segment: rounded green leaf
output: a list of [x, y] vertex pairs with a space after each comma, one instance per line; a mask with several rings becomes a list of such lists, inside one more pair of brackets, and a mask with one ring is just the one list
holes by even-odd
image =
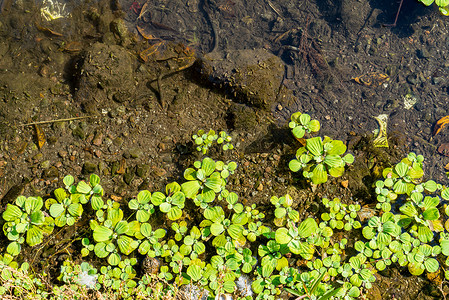
[[21, 249], [21, 245], [17, 242], [11, 242], [7, 247], [6, 252], [13, 256], [17, 256], [20, 253]]
[[141, 223], [140, 232], [141, 232], [143, 236], [147, 237], [147, 238], [151, 236], [152, 232], [152, 226], [148, 223], [143, 223], [142, 225]]
[[116, 253], [111, 253], [108, 258], [108, 261], [109, 265], [114, 266], [118, 265], [120, 262], [120, 256]]
[[184, 208], [185, 198], [184, 192], [178, 191], [172, 195], [172, 204], [175, 205], [181, 209]]
[[190, 181], [188, 181], [182, 184], [181, 187], [183, 192], [187, 198], [193, 199], [197, 195], [199, 190], [201, 186], [199, 182], [200, 181], [194, 180]]
[[222, 224], [218, 223], [213, 223], [210, 227], [210, 228], [212, 235], [217, 236], [221, 234], [224, 230], [224, 226]]
[[322, 141], [321, 137], [313, 137], [315, 138], [310, 138], [306, 140], [306, 144], [307, 150], [309, 150], [313, 156], [319, 156], [323, 154], [324, 150]]
[[41, 243], [43, 239], [43, 233], [41, 229], [36, 226], [31, 226], [28, 230], [26, 234], [26, 241], [28, 245], [33, 246], [34, 246]]
[[28, 197], [25, 201], [25, 210], [28, 214], [32, 214], [32, 213], [41, 209], [43, 205], [43, 200], [39, 197]]
[[83, 212], [83, 208], [81, 204], [79, 203], [72, 203], [68, 208], [68, 212], [71, 216], [76, 217], [81, 217], [81, 216]]
[[91, 192], [91, 188], [89, 184], [88, 184], [84, 181], [80, 181], [77, 186], [76, 191], [83, 194], [89, 194]]
[[166, 197], [163, 193], [159, 192], [155, 192], [151, 197], [151, 201], [153, 205], [158, 206], [162, 204], [165, 201]]
[[133, 199], [129, 201], [128, 206], [131, 210], [138, 210], [139, 206], [139, 202], [135, 199]]
[[144, 223], [148, 221], [150, 217], [150, 213], [148, 211], [142, 210], [138, 210], [136, 214], [136, 218], [138, 222]]
[[126, 255], [129, 255], [138, 245], [132, 242], [135, 241], [130, 237], [123, 235], [121, 235], [117, 240], [117, 245], [121, 252], [122, 253]]
[[182, 210], [177, 206], [172, 206], [167, 215], [167, 217], [171, 220], [176, 220], [180, 218], [181, 218], [182, 214]]
[[439, 264], [437, 260], [433, 258], [429, 258], [424, 261], [424, 265], [426, 269], [429, 273], [433, 273], [438, 271], [439, 267]]
[[104, 204], [104, 202], [101, 196], [93, 195], [91, 198], [91, 206], [93, 210], [99, 210], [103, 208]]
[[308, 124], [309, 130], [312, 132], [318, 132], [320, 129], [320, 124], [318, 120], [311, 120]]
[[288, 233], [288, 229], [284, 227], [277, 229], [275, 235], [275, 239], [277, 243], [282, 244], [286, 244], [290, 242], [292, 238]]
[[128, 222], [124, 221], [121, 221], [117, 223], [114, 229], [115, 232], [119, 235], [126, 233], [129, 229], [129, 227]]
[[[172, 206], [170, 203], [164, 202], [162, 203], [160, 203], [159, 207], [160, 211], [164, 213], [168, 213], [170, 210]], [[155, 205], [157, 205], [156, 203]]]
[[318, 163], [313, 169], [312, 172], [308, 173], [307, 177], [311, 179], [313, 183], [317, 185], [323, 183], [327, 181], [328, 177], [327, 173], [323, 164], [322, 163]]
[[7, 204], [7, 207], [2, 216], [5, 221], [13, 221], [16, 219], [21, 217], [23, 213], [21, 209], [17, 206], [12, 204]]
[[99, 226], [96, 226], [93, 233], [93, 237], [96, 242], [104, 242], [109, 240], [112, 238], [113, 232], [111, 229], [106, 227], [102, 225], [97, 225]]
[[298, 126], [292, 129], [292, 131], [293, 135], [297, 138], [299, 139], [303, 138], [305, 134], [305, 130], [303, 126]]
[[43, 212], [39, 210], [37, 211], [33, 211], [35, 212], [31, 213], [30, 218], [31, 224], [38, 225], [42, 225], [45, 221], [45, 216]]
[[302, 164], [296, 159], [294, 159], [289, 162], [289, 168], [292, 172], [296, 172], [300, 170], [302, 168]]
[[71, 186], [74, 182], [74, 177], [70, 175], [68, 175], [64, 177], [63, 182], [67, 188], [68, 187]]
[[315, 233], [318, 228], [318, 226], [315, 220], [311, 218], [308, 218], [302, 222], [301, 223], [298, 227], [298, 234], [302, 237], [300, 238], [305, 238], [309, 237], [313, 233]]
[[190, 265], [187, 269], [187, 275], [189, 275], [192, 281], [196, 282], [197, 281], [201, 279], [203, 272], [203, 268], [197, 265]]

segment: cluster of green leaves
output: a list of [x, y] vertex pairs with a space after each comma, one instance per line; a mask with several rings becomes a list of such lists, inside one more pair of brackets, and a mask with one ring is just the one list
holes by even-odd
[[199, 130], [197, 133], [192, 136], [192, 138], [197, 146], [196, 149], [203, 154], [206, 154], [209, 149], [215, 142], [218, 144], [222, 144], [223, 151], [235, 149], [232, 143], [231, 144], [232, 139], [230, 135], [229, 135], [224, 131], [220, 131], [217, 135], [214, 130], [210, 129], [207, 133], [203, 130]]
[[[314, 218], [309, 217], [301, 221], [298, 212], [291, 207], [293, 203], [289, 194], [279, 198], [273, 196], [271, 201], [275, 208], [275, 224], [279, 227], [272, 234], [273, 238], [266, 245], [258, 248], [270, 254], [262, 257], [260, 275], [254, 284], [262, 284], [266, 285], [270, 282], [275, 285], [282, 284], [286, 290], [298, 296], [321, 299], [327, 299], [331, 297], [338, 299], [353, 299], [361, 295], [363, 288], [370, 288], [375, 278], [365, 257], [352, 257], [343, 261], [343, 252], [347, 243], [347, 239], [337, 240], [333, 238], [334, 230], [350, 230], [360, 228], [361, 224], [355, 220], [360, 206], [343, 204], [338, 197], [331, 201], [323, 199], [323, 209], [327, 211], [321, 214], [323, 221], [318, 224]], [[286, 256], [287, 253], [307, 261], [306, 266], [312, 271], [306, 271], [292, 268]], [[274, 289], [262, 289], [262, 293], [274, 293]], [[274, 269], [279, 270], [279, 274], [272, 275]], [[261, 288], [256, 286], [255, 291]], [[332, 282], [330, 278], [337, 280]]]
[[422, 178], [424, 174], [422, 167], [423, 157], [410, 152], [410, 154], [393, 167], [384, 169], [383, 174], [384, 179], [375, 182], [375, 191], [377, 195], [377, 208], [379, 214], [370, 218], [362, 232], [367, 241], [357, 241], [354, 248], [371, 261], [379, 271], [394, 263], [407, 268], [412, 275], [419, 275], [426, 271], [431, 273], [439, 271], [440, 265], [439, 261], [446, 261], [448, 265], [449, 246], [447, 242], [449, 223], [442, 224], [449, 215], [449, 210], [442, 205], [441, 200], [445, 201], [449, 200], [449, 188], [437, 183], [433, 180], [423, 181]]
[[55, 198], [50, 198], [45, 201], [45, 207], [47, 211], [43, 210], [44, 203], [41, 197], [28, 197], [20, 196], [15, 200], [14, 204], [9, 203], [2, 215], [3, 220], [6, 221], [3, 226], [4, 233], [11, 242], [7, 248], [7, 252], [14, 256], [18, 255], [21, 250], [21, 246], [25, 241], [30, 246], [35, 246], [42, 243], [45, 235], [52, 233], [55, 225], [59, 227], [74, 225], [81, 217], [83, 212], [83, 205], [91, 201], [93, 208], [104, 205], [102, 198], [103, 190], [99, 183], [100, 179], [97, 175], [92, 174], [88, 183], [81, 181], [75, 186], [73, 176], [69, 175], [64, 178], [65, 189], [59, 188], [54, 191]]
[[[352, 289], [350, 295], [354, 294], [353, 284], [348, 283], [337, 289], [330, 284], [321, 282], [324, 272], [303, 272], [292, 267], [288, 258], [289, 253], [307, 260], [314, 259], [317, 253], [315, 249], [320, 247], [331, 257], [341, 256], [344, 242], [328, 249], [333, 230], [324, 223], [318, 224], [311, 216], [301, 221], [298, 211], [292, 208], [294, 201], [289, 195], [271, 198], [271, 202], [275, 207], [275, 224], [280, 228], [273, 230], [265, 224], [265, 215], [257, 209], [255, 205], [247, 206], [240, 203], [238, 195], [226, 189], [227, 179], [238, 166], [232, 162], [227, 164], [206, 157], [185, 172], [186, 183], [180, 184], [174, 182], [167, 185], [164, 192], [139, 191], [136, 198], [128, 201], [128, 207], [134, 214], [126, 218], [118, 202], [102, 200], [103, 192], [97, 175], [91, 175], [89, 182], [82, 181], [76, 185], [72, 176], [64, 178], [66, 189], [57, 189], [54, 194], [46, 203], [51, 215], [58, 220], [58, 226], [68, 226], [78, 220], [83, 211], [82, 205], [90, 202], [95, 217], [89, 222], [93, 234], [81, 240], [83, 257], [95, 257], [107, 260], [107, 265], [101, 267], [99, 272], [86, 262], [76, 265], [69, 261], [62, 266], [59, 280], [66, 284], [54, 289], [54, 296], [63, 295], [70, 289], [81, 298], [88, 287], [98, 290], [113, 290], [126, 300], [138, 296], [154, 295], [154, 288], [159, 286], [161, 294], [172, 293], [168, 287], [192, 284], [208, 292], [210, 297], [227, 293], [234, 293], [237, 287], [236, 281], [245, 274], [251, 275], [250, 287], [256, 299], [274, 299], [282, 292], [282, 287], [301, 288], [306, 287], [306, 295], [345, 295]], [[135, 268], [137, 261], [135, 256], [136, 250], [141, 254], [151, 257], [162, 263], [156, 274], [158, 283], [148, 274], [138, 278]], [[186, 199], [191, 199], [204, 218], [197, 226], [189, 226], [185, 220], [184, 209]], [[22, 208], [30, 216], [43, 206], [42, 200], [33, 200]], [[162, 214], [168, 222], [154, 222]], [[256, 253], [251, 246], [255, 241], [259, 242]], [[19, 198], [18, 209], [26, 198]], [[252, 298], [246, 291], [241, 297]], [[341, 210], [346, 211], [347, 207], [341, 204]], [[12, 262], [12, 255], [8, 254], [8, 259]]]
[[[299, 148], [296, 152], [296, 157], [288, 163], [291, 171], [296, 172], [303, 170], [302, 174], [306, 178], [310, 179], [312, 183], [316, 185], [326, 182], [329, 174], [334, 177], [340, 177], [344, 172], [345, 166], [353, 163], [354, 159], [353, 155], [348, 153], [344, 156], [342, 156], [346, 151], [347, 147], [341, 140], [333, 140], [329, 137], [325, 136], [324, 140], [320, 137], [313, 137], [305, 139], [305, 146]], [[310, 133], [319, 131], [320, 127], [318, 120], [311, 120], [309, 115], [298, 112], [292, 115], [289, 126], [292, 130], [293, 135], [298, 139]]]
[[14, 298], [21, 299], [34, 299], [39, 300], [44, 299], [48, 299], [50, 295], [46, 290], [46, 286], [44, 282], [32, 272], [30, 272], [30, 265], [26, 262], [22, 263], [20, 266], [14, 261], [12, 256], [5, 255], [0, 257], [0, 282], [2, 283], [0, 287], [0, 296], [5, 299], [11, 299], [9, 295], [14, 295]]
[[[74, 225], [85, 211], [93, 211], [89, 232], [81, 240], [81, 256], [105, 263], [97, 269], [84, 261], [79, 265], [67, 260], [63, 265], [58, 279], [65, 285], [53, 288], [53, 299], [61, 299], [71, 290], [75, 299], [84, 297], [87, 288], [102, 291], [111, 290], [123, 299], [176, 297], [176, 289], [183, 285], [194, 287], [212, 299], [223, 294], [239, 294], [240, 299], [277, 299], [285, 289], [300, 298], [317, 299], [356, 299], [375, 281], [373, 265], [379, 271], [392, 264], [408, 267], [411, 274], [418, 275], [439, 270], [442, 263], [449, 265], [449, 220], [449, 208], [440, 202], [449, 200], [449, 188], [430, 180], [423, 183], [422, 157], [411, 153], [396, 166], [383, 170], [384, 179], [375, 183], [375, 190], [379, 204], [377, 214], [362, 225], [357, 219], [360, 205], [342, 203], [339, 197], [332, 200], [324, 198], [320, 204], [320, 220], [314, 215], [301, 215], [294, 207], [295, 201], [290, 195], [272, 196], [270, 201], [274, 208], [272, 220], [267, 221], [265, 214], [252, 205], [244, 205], [237, 194], [226, 189], [228, 180], [238, 167], [235, 162], [225, 163], [207, 157], [195, 162], [193, 167], [185, 170], [183, 183], [172, 182], [166, 185], [164, 191], [140, 191], [123, 210], [118, 202], [104, 199], [99, 176], [93, 174], [86, 180], [75, 185], [73, 176], [64, 177], [65, 189], [57, 189], [45, 203], [48, 214], [42, 210], [45, 201], [37, 197], [18, 197], [14, 204], [9, 204], [3, 214], [5, 234], [11, 242], [0, 260], [1, 279], [27, 286], [25, 281], [15, 281], [14, 269], [26, 274], [27, 264], [22, 271], [14, 260], [25, 240], [31, 246], [41, 243], [44, 235], [54, 228]], [[353, 162], [351, 154], [342, 157], [347, 147], [340, 141], [317, 138], [308, 138], [296, 159], [289, 163], [291, 169], [299, 164], [306, 177], [316, 184], [326, 182], [328, 173], [332, 176], [341, 176], [345, 165]], [[292, 116], [291, 128], [295, 130], [297, 136], [316, 132], [320, 127], [307, 115], [298, 113]], [[349, 241], [337, 238], [359, 228], [365, 240], [353, 243], [358, 255], [348, 256], [344, 253]], [[158, 266], [151, 273], [138, 275], [138, 254], [154, 259]], [[239, 278], [248, 278], [249, 290], [237, 292]], [[28, 283], [44, 298], [48, 298], [44, 287], [37, 289], [39, 281]], [[194, 207], [196, 221], [191, 223], [185, 207]], [[0, 290], [4, 294], [12, 291], [9, 286]], [[303, 266], [291, 264], [303, 260]], [[91, 209], [85, 209], [89, 202]], [[337, 231], [345, 232], [336, 236]]]
[[340, 202], [342, 201], [337, 197], [330, 201], [326, 198], [322, 198], [322, 203], [328, 211], [321, 214], [321, 219], [333, 229], [345, 229], [347, 232], [354, 228], [355, 229], [361, 228], [361, 223], [357, 219], [358, 216], [357, 213], [361, 208], [359, 204], [352, 204], [348, 205]]
[[44, 234], [50, 234], [53, 230], [54, 226], [54, 222], [53, 218], [45, 216], [44, 211], [41, 210], [43, 206], [43, 200], [39, 197], [28, 197], [20, 196], [15, 200], [14, 204], [7, 204], [6, 210], [2, 214], [3, 219], [6, 221], [3, 226], [3, 231], [7, 238], [11, 241], [6, 250], [10, 255], [15, 256], [19, 254], [21, 250], [21, 245], [26, 241], [27, 245], [34, 246], [43, 242]]
[[187, 181], [181, 184], [181, 189], [186, 198], [193, 199], [194, 203], [202, 209], [206, 209], [210, 203], [214, 201], [217, 195], [220, 200], [228, 194], [228, 192], [225, 188], [227, 178], [236, 171], [237, 165], [234, 161], [227, 164], [221, 161], [215, 161], [212, 159], [207, 157], [200, 161], [194, 161], [194, 168], [187, 168], [184, 173], [184, 177]]
[[318, 120], [311, 120], [311, 119], [310, 115], [304, 113], [298, 112], [295, 113], [291, 115], [291, 120], [289, 123], [289, 128], [291, 128], [292, 132], [295, 137], [295, 138], [299, 139], [303, 138], [306, 133], [308, 134], [318, 132], [320, 129], [320, 124]]

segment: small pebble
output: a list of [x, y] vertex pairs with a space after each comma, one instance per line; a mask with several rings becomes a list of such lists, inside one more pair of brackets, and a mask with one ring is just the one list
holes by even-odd
[[67, 157], [68, 153], [68, 152], [64, 150], [60, 150], [58, 153], [58, 155], [62, 158], [63, 158]]
[[92, 141], [92, 144], [96, 146], [100, 146], [102, 144], [103, 140], [103, 134], [101, 132], [97, 132], [97, 133]]

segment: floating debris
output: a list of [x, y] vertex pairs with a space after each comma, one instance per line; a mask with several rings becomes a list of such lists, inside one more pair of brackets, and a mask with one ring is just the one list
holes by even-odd
[[380, 114], [378, 117], [374, 116], [374, 118], [378, 123], [379, 125], [379, 129], [375, 131], [375, 134], [377, 134], [376, 138], [374, 139], [373, 143], [375, 147], [390, 147], [388, 146], [387, 133], [387, 127], [388, 115], [386, 114]]
[[67, 8], [65, 3], [60, 2], [56, 0], [44, 0], [42, 3], [42, 8], [40, 9], [42, 17], [46, 20], [48, 21], [52, 21], [57, 19], [62, 18], [70, 17], [70, 14]]
[[379, 86], [383, 83], [389, 80], [389, 76], [385, 74], [377, 73], [371, 73], [369, 74], [365, 74], [358, 77], [351, 78], [353, 79], [356, 83], [367, 86]]
[[412, 108], [418, 101], [418, 97], [417, 97], [413, 94], [408, 94], [403, 97], [404, 103], [404, 108], [408, 110]]
[[41, 149], [45, 143], [46, 141], [45, 134], [40, 125], [36, 124], [34, 124], [35, 129], [36, 133], [36, 137], [38, 148]]
[[449, 116], [442, 117], [444, 118], [439, 119], [435, 125], [433, 133], [433, 136], [437, 135], [444, 127], [446, 127], [449, 122]]

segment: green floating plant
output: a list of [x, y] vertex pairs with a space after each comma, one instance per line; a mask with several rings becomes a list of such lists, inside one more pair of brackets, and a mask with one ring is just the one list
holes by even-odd
[[331, 202], [327, 198], [323, 198], [322, 201], [323, 205], [330, 211], [321, 214], [321, 219], [333, 229], [344, 229], [349, 232], [352, 228], [356, 229], [361, 228], [361, 224], [357, 219], [357, 212], [361, 209], [360, 205], [356, 204], [357, 205], [352, 204], [348, 205], [340, 202], [342, 201], [338, 198], [334, 198]]
[[130, 209], [136, 211], [136, 220], [142, 223], [147, 222], [152, 214], [155, 212], [154, 205], [150, 202], [152, 198], [151, 197], [151, 193], [147, 190], [143, 190], [138, 193], [138, 194], [136, 198], [129, 201], [128, 206]]
[[26, 241], [27, 245], [34, 246], [42, 243], [44, 236], [50, 234], [53, 230], [55, 221], [52, 217], [46, 216], [41, 209], [43, 206], [43, 200], [39, 197], [28, 197], [20, 196], [15, 200], [14, 204], [7, 204], [6, 210], [3, 212], [2, 217], [6, 222], [3, 226], [3, 230], [8, 240], [12, 241], [7, 247], [6, 251], [13, 256], [17, 256], [21, 250], [21, 245]]
[[47, 199], [45, 203], [45, 208], [49, 209], [50, 215], [54, 218], [56, 226], [61, 227], [66, 225], [71, 226], [75, 224], [75, 222], [81, 218], [83, 211], [83, 206], [79, 201], [79, 197], [77, 197], [77, 194], [67, 194], [64, 189], [59, 188], [54, 191], [55, 199], [51, 198]]
[[271, 204], [275, 205], [274, 216], [275, 216], [274, 223], [279, 226], [283, 226], [288, 220], [295, 222], [299, 222], [299, 212], [291, 208], [293, 201], [292, 197], [287, 194], [284, 196], [279, 198], [273, 195], [270, 199]]
[[411, 234], [419, 239], [421, 242], [426, 243], [432, 241], [434, 237], [434, 232], [443, 231], [443, 226], [441, 220], [439, 220], [440, 216], [439, 211], [437, 207], [440, 202], [439, 197], [423, 196], [422, 193], [417, 192], [412, 194], [409, 201], [402, 205], [399, 209], [402, 214], [400, 216], [399, 225], [404, 228], [408, 229]]
[[158, 206], [160, 211], [167, 214], [168, 219], [172, 220], [176, 220], [182, 217], [182, 209], [184, 208], [185, 198], [185, 194], [181, 191], [181, 187], [178, 183], [174, 182], [166, 185], [166, 194], [159, 192], [155, 192], [151, 197], [151, 201], [153, 205]]
[[235, 147], [231, 144], [232, 138], [224, 131], [220, 131], [218, 136], [215, 131], [211, 129], [207, 134], [204, 130], [200, 130], [192, 136], [195, 144], [197, 145], [196, 149], [204, 154], [206, 154], [209, 149], [215, 142], [218, 144], [222, 144], [222, 148], [225, 152], [227, 150], [231, 150]]
[[132, 238], [140, 229], [140, 223], [132, 222], [129, 223], [123, 219], [123, 211], [118, 208], [116, 209], [108, 209], [107, 213], [107, 217], [103, 224], [99, 224], [96, 220], [91, 220], [90, 226], [93, 231], [93, 238], [96, 243], [94, 250], [95, 254], [100, 258], [108, 257], [108, 263], [113, 266], [118, 265], [121, 260], [120, 253], [128, 255], [139, 246], [139, 242]]
[[[188, 181], [181, 185], [181, 189], [187, 198], [194, 199], [196, 204], [203, 208], [207, 207], [208, 203], [212, 202], [215, 198], [216, 194], [221, 192], [226, 182], [222, 177], [220, 173], [216, 171], [216, 162], [210, 158], [206, 157], [201, 161], [196, 161], [194, 164], [195, 168], [189, 168], [184, 171], [184, 178]], [[200, 195], [197, 194], [201, 191]]]
[[[30, 263], [24, 262], [19, 266], [17, 263], [13, 264], [5, 264], [4, 259], [0, 259], [0, 282], [2, 283], [0, 287], [0, 296], [4, 299], [12, 299], [11, 294], [14, 298], [21, 299], [50, 299], [50, 294], [47, 290], [47, 285], [40, 279], [43, 277], [35, 275], [30, 268]], [[55, 290], [52, 294], [57, 294]], [[44, 276], [47, 274], [39, 274]]]
[[320, 184], [326, 182], [328, 179], [328, 174], [334, 177], [340, 177], [344, 172], [344, 168], [346, 164], [352, 164], [354, 160], [353, 154], [347, 154], [342, 157], [342, 156], [346, 151], [346, 146], [341, 140], [333, 140], [329, 137], [325, 137], [324, 140], [320, 137], [306, 139], [306, 146], [299, 148], [296, 153], [296, 158], [289, 162], [289, 167], [291, 171], [296, 172], [303, 170], [303, 176], [311, 180], [313, 184]]
[[318, 226], [315, 220], [311, 218], [308, 218], [303, 221], [297, 226], [294, 222], [287, 222], [287, 227], [282, 227], [277, 229], [275, 235], [275, 240], [280, 244], [286, 244], [289, 248], [292, 253], [301, 255], [305, 260], [312, 259], [315, 249], [314, 245], [307, 242], [306, 238], [310, 237], [318, 228]]
[[80, 181], [75, 187], [74, 183], [74, 179], [72, 175], [66, 176], [63, 180], [67, 190], [73, 195], [79, 197], [78, 203], [84, 204], [90, 201], [91, 203], [92, 209], [97, 210], [102, 209], [104, 205], [104, 202], [102, 198], [104, 191], [101, 185], [99, 184], [100, 180], [99, 176], [95, 174], [91, 174], [89, 178], [89, 182], [84, 181]]
[[386, 187], [391, 188], [397, 194], [410, 194], [415, 188], [415, 186], [424, 173], [422, 167], [422, 163], [424, 159], [422, 155], [418, 155], [417, 157], [415, 153], [410, 153], [407, 157], [397, 164], [392, 168], [385, 168], [383, 171], [384, 182]]
[[289, 122], [289, 126], [291, 129], [294, 136], [298, 139], [299, 139], [303, 138], [306, 133], [311, 133], [318, 132], [320, 129], [320, 124], [318, 120], [311, 120], [311, 119], [310, 115], [304, 113], [298, 112], [297, 112], [291, 115], [291, 121]]

